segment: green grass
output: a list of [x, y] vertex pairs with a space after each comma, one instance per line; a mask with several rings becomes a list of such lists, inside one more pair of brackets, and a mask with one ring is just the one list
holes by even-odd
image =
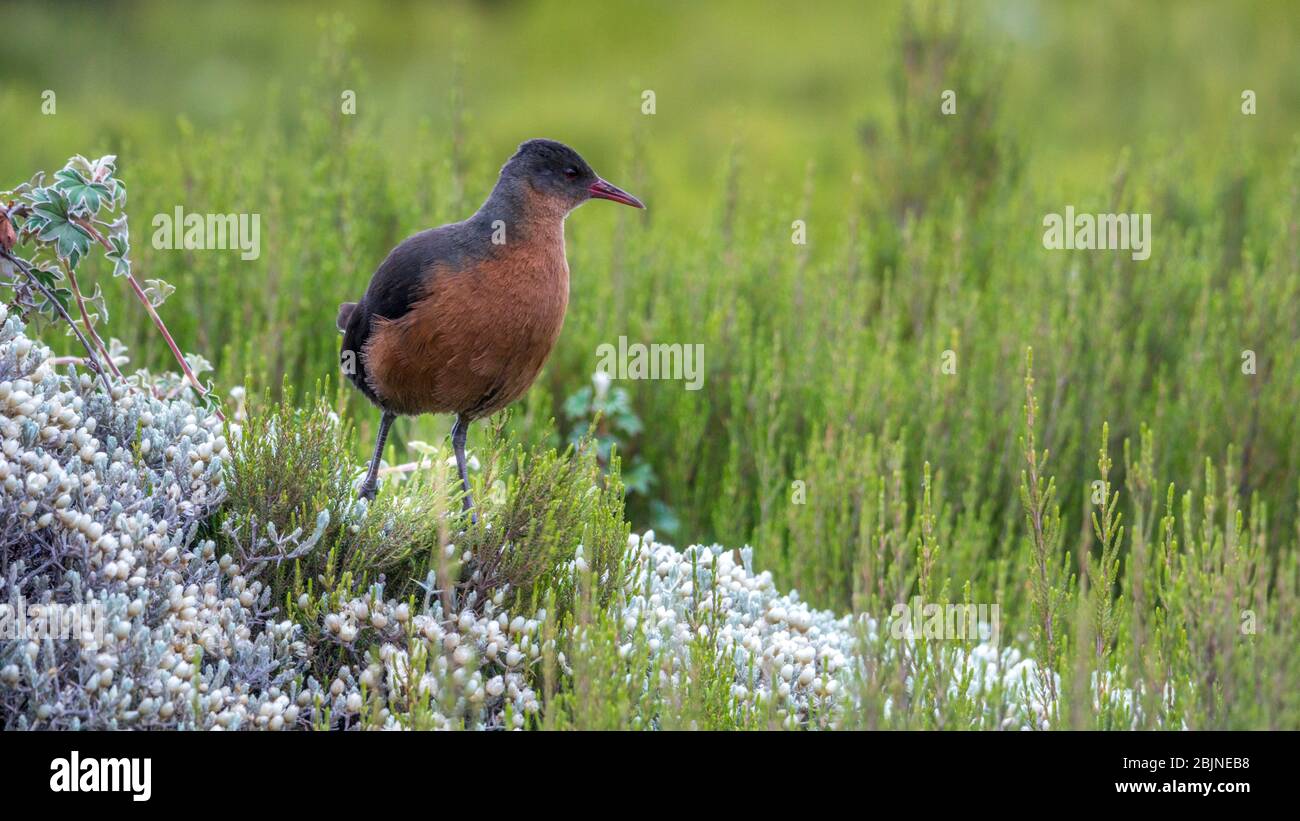
[[[287, 6], [250, 16], [203, 10], [188, 37], [162, 5], [81, 11], [56, 33], [46, 12], [25, 6], [5, 12], [40, 35], [6, 47], [0, 111], [11, 128], [0, 162], [0, 180], [16, 183], [77, 153], [118, 153], [141, 237], [152, 214], [173, 209], [262, 214], [263, 258], [248, 264], [234, 254], [137, 250], [138, 267], [179, 287], [163, 312], [180, 344], [213, 360], [218, 385], [295, 386], [299, 404], [332, 407], [357, 433], [333, 459], [364, 462], [378, 414], [336, 378], [336, 305], [357, 297], [386, 250], [410, 232], [468, 215], [517, 141], [542, 134], [571, 141], [601, 173], [647, 200], [646, 215], [590, 203], [567, 222], [574, 291], [559, 348], [499, 436], [537, 452], [547, 482], [563, 482], [564, 461], [541, 456], [587, 423], [565, 417], [564, 400], [590, 383], [599, 345], [619, 339], [704, 345], [706, 377], [700, 392], [670, 381], [622, 381], [642, 429], [621, 443], [623, 465], [650, 465], [656, 480], [625, 503], [631, 528], [676, 523], [661, 539], [755, 547], [755, 563], [818, 606], [880, 614], [912, 595], [1002, 604], [1002, 632], [1060, 675], [1059, 723], [1069, 727], [1151, 726], [1163, 694], [1172, 727], [1300, 727], [1297, 590], [1300, 580], [1300, 326], [1300, 104], [1293, 16], [1273, 7], [1031, 5], [958, 18], [947, 8], [881, 6], [869, 11], [680, 6], [652, 11], [601, 6], [566, 14], [547, 4], [463, 5], [354, 19]], [[897, 661], [867, 647], [879, 674], [861, 684], [864, 704], [894, 703], [890, 720], [866, 710], [861, 726], [978, 726], [976, 706], [944, 698], [953, 647], [931, 647], [917, 664], [929, 686], [908, 700]], [[592, 605], [592, 641], [547, 726], [624, 726], [648, 710], [608, 684], [615, 630]], [[1071, 205], [1088, 212], [1151, 212], [1153, 255], [1044, 250], [1042, 217]], [[613, 545], [624, 513], [608, 498], [581, 512], [527, 503], [530, 476], [520, 477], [511, 527], [523, 531], [546, 509], [565, 540], [588, 523]], [[110, 333], [127, 343], [135, 364], [165, 369], [170, 356], [125, 294], [110, 293]], [[683, 726], [732, 726], [737, 720], [702, 669], [694, 691], [662, 695]], [[1139, 689], [1140, 718], [1123, 704], [1090, 705], [1086, 681], [1095, 669]], [[399, 421], [389, 460], [411, 461], [409, 442], [444, 437], [448, 419]], [[297, 528], [316, 505], [283, 498], [263, 512]], [[43, 67], [34, 50], [43, 35], [85, 55]], [[1033, 350], [1034, 422], [1026, 425], [1027, 350]], [[60, 91], [56, 117], [35, 114], [44, 87]], [[338, 115], [338, 94], [358, 89], [358, 117]], [[501, 443], [478, 425], [470, 449], [486, 454]], [[939, 94], [958, 91], [958, 116], [939, 116]], [[1258, 92], [1259, 114], [1239, 113], [1241, 89]], [[657, 90], [658, 114], [638, 113], [643, 88]], [[806, 220], [809, 244], [791, 243], [791, 221]], [[1242, 373], [1245, 350], [1257, 355], [1256, 373]]]

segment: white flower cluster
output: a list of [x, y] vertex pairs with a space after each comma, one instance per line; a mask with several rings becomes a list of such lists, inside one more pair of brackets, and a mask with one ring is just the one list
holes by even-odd
[[[693, 546], [681, 551], [655, 542], [652, 530], [636, 541], [637, 561], [629, 589], [637, 591], [622, 614], [627, 631], [644, 630], [651, 653], [665, 658], [658, 665], [661, 686], [679, 686], [695, 639], [711, 639], [714, 647], [731, 648], [737, 679], [731, 691], [739, 703], [761, 708], [775, 696], [777, 715], [790, 727], [805, 719], [812, 708], [830, 708], [837, 702], [857, 640], [851, 619], [812, 609], [794, 591], [782, 595], [775, 587], [770, 572], [752, 572], [752, 547], [729, 551], [718, 546]], [[619, 649], [624, 655], [634, 652], [631, 642]]]
[[[718, 648], [734, 666], [732, 693], [737, 705], [775, 716], [785, 727], [805, 726], [814, 711], [832, 719], [856, 708], [848, 687], [860, 664], [861, 641], [875, 639], [877, 623], [868, 617], [841, 616], [809, 607], [795, 592], [778, 592], [769, 572], [752, 572], [752, 549], [693, 546], [681, 550], [655, 541], [653, 532], [630, 537], [633, 566], [622, 595], [620, 657], [631, 658], [639, 651], [663, 690], [683, 686], [692, 658], [703, 647]], [[397, 729], [409, 726], [409, 705], [423, 698], [428, 704], [427, 719], [416, 726], [449, 727], [461, 720], [474, 729], [519, 728], [540, 708], [535, 686], [545, 652], [554, 649], [554, 639], [541, 638], [547, 615], [544, 609], [524, 616], [501, 610], [502, 595], [484, 603], [479, 614], [467, 608], [446, 618], [437, 597], [427, 596], [419, 615], [407, 603], [384, 599], [378, 586], [366, 597], [352, 599], [323, 616], [323, 634], [347, 648], [378, 644], [379, 649], [354, 670], [344, 666], [324, 700], [334, 716], [354, 716], [370, 708], [381, 726]], [[970, 696], [997, 690], [1009, 701], [1004, 729], [1041, 725], [1042, 704], [1033, 696], [1033, 663], [1014, 650], [980, 643], [969, 652], [954, 647], [952, 658], [958, 667], [968, 667]], [[560, 641], [575, 654], [592, 649], [586, 633], [580, 628]], [[574, 573], [585, 571], [581, 545], [569, 567]], [[559, 669], [569, 672], [568, 660], [562, 650], [554, 654]], [[628, 675], [627, 687], [644, 688], [651, 682]]]
[[[628, 590], [635, 592], [624, 611], [625, 628], [645, 630], [651, 651], [669, 660], [658, 664], [662, 685], [677, 685], [692, 651], [692, 623], [697, 625], [694, 638], [708, 638], [711, 629], [716, 632], [714, 647], [731, 648], [736, 677], [732, 692], [738, 703], [763, 714], [770, 707], [785, 728], [804, 726], [814, 711], [829, 718], [834, 727], [841, 712], [859, 708], [849, 690], [855, 673], [863, 674], [861, 653], [864, 643], [878, 643], [878, 621], [867, 616], [841, 616], [806, 605], [795, 590], [785, 594], [776, 589], [770, 571], [753, 572], [752, 549], [692, 546], [680, 551], [654, 541], [653, 531], [642, 537], [633, 537], [639, 561]], [[1014, 649], [981, 642], [968, 652], [956, 645], [950, 650], [953, 664], [970, 672], [969, 696], [999, 691], [1011, 702], [1005, 728], [1023, 727], [1041, 724], [1043, 706], [1033, 687], [1034, 664]], [[716, 610], [717, 619], [700, 618]], [[620, 652], [632, 653], [630, 642]], [[899, 642], [912, 646], [910, 638]]]
[[26, 337], [20, 320], [0, 305], [0, 601], [0, 726], [7, 728], [89, 728], [205, 726], [223, 712], [268, 698], [283, 677], [293, 674], [292, 624], [269, 624], [261, 616], [270, 592], [243, 588], [228, 559], [217, 560], [214, 541], [196, 539], [200, 525], [222, 500], [221, 471], [227, 448], [216, 417], [181, 400], [160, 400], [141, 388], [115, 387], [110, 398], [88, 374], [73, 378], [55, 371], [48, 348]]
[[[434, 597], [425, 601], [420, 614], [413, 613], [407, 602], [383, 601], [378, 587], [371, 597], [353, 598], [323, 618], [324, 634], [346, 647], [354, 647], [363, 631], [378, 642], [378, 649], [356, 673], [346, 665], [330, 684], [326, 702], [334, 716], [351, 716], [361, 712], [366, 703], [363, 693], [372, 695], [380, 725], [394, 730], [414, 726], [442, 729], [452, 728], [458, 715], [473, 729], [523, 728], [527, 716], [539, 712], [540, 700], [533, 686], [544, 650], [555, 650], [555, 639], [543, 640], [540, 634], [548, 613], [542, 608], [530, 617], [512, 616], [500, 607], [504, 597], [500, 592], [482, 605], [479, 612], [467, 607], [445, 618], [442, 603]], [[427, 701], [430, 709], [412, 719], [409, 707]], [[556, 654], [561, 667], [566, 661], [562, 651]], [[393, 713], [392, 705], [407, 708]]]

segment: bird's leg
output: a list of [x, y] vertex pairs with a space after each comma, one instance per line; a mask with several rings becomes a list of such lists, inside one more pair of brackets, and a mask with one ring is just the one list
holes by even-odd
[[463, 510], [470, 514], [471, 523], [477, 525], [477, 520], [474, 511], [467, 471], [465, 447], [470, 420], [463, 415], [459, 415], [452, 429], [452, 442], [455, 454], [459, 475], [463, 490]]
[[359, 491], [359, 498], [371, 499], [375, 497], [377, 489], [377, 480], [380, 461], [391, 425], [396, 418], [396, 414], [385, 410], [381, 417], [375, 448], [366, 477]]

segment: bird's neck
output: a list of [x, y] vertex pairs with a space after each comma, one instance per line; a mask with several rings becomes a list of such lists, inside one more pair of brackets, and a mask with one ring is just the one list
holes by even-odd
[[480, 223], [489, 230], [503, 229], [508, 243], [517, 240], [527, 242], [563, 242], [565, 220], [569, 209], [517, 183], [499, 180], [486, 200], [471, 220]]

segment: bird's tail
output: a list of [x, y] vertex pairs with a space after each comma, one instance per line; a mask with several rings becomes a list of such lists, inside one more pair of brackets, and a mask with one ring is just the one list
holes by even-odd
[[357, 307], [357, 303], [350, 302], [340, 304], [336, 322], [337, 329], [341, 332], [345, 332], [353, 313]]

